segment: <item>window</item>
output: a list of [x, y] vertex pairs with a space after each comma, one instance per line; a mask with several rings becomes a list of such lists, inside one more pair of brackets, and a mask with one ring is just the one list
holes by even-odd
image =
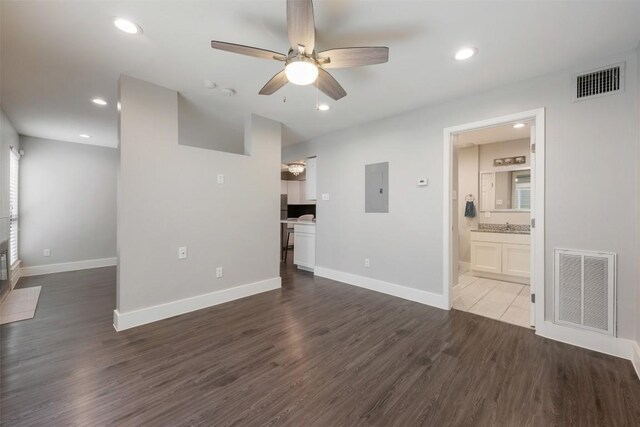
[[531, 178], [530, 171], [517, 172], [513, 173], [513, 209], [527, 210], [531, 209]]
[[9, 227], [10, 231], [9, 253], [10, 261], [10, 265], [13, 267], [18, 260], [18, 189], [19, 167], [19, 154], [12, 149], [10, 151], [10, 165], [9, 188], [9, 193], [10, 223]]

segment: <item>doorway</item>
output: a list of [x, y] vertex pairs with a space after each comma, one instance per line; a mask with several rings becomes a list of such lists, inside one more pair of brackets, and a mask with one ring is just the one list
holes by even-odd
[[[449, 308], [464, 309], [511, 323], [535, 327], [537, 323], [544, 321], [544, 108], [447, 128], [444, 131], [444, 155], [443, 294]], [[481, 161], [478, 153], [475, 159], [476, 168], [465, 171], [477, 178], [459, 187], [458, 163], [462, 158], [473, 164], [473, 152], [482, 150], [479, 146], [502, 141], [490, 141], [500, 134], [524, 136], [510, 146], [505, 143], [485, 147]], [[467, 294], [474, 297], [454, 301], [462, 290], [476, 281], [477, 289], [468, 288]], [[494, 288], [498, 292], [472, 311], [468, 305], [477, 303]], [[528, 309], [529, 325], [522, 318], [524, 308]], [[501, 301], [499, 309], [491, 305], [493, 300]], [[467, 207], [474, 207], [476, 212], [462, 212]], [[466, 222], [459, 220], [466, 213], [466, 219], [477, 219]], [[514, 314], [518, 314], [520, 321], [508, 321], [514, 319]], [[463, 257], [459, 256], [461, 250], [466, 252]]]

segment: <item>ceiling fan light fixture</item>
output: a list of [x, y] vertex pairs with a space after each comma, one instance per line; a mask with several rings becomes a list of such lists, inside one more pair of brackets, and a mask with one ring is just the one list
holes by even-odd
[[300, 57], [292, 60], [285, 65], [285, 74], [289, 82], [298, 85], [308, 85], [316, 81], [319, 72], [316, 64], [311, 59], [304, 57]]

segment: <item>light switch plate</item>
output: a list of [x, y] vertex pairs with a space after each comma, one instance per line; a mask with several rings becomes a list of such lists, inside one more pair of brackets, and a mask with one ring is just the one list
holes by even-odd
[[178, 250], [178, 259], [186, 259], [187, 257], [187, 247], [179, 247]]
[[224, 184], [224, 174], [218, 174], [217, 177], [217, 184]]
[[485, 213], [485, 218], [490, 218], [491, 216], [491, 212], [487, 211]]
[[51, 255], [51, 249], [44, 249], [44, 257], [50, 257]]
[[327, 201], [330, 200], [330, 196], [329, 193], [322, 193], [322, 199], [323, 201]]
[[371, 267], [370, 266], [370, 260], [369, 258], [365, 258], [364, 262], [364, 266], [367, 268]]

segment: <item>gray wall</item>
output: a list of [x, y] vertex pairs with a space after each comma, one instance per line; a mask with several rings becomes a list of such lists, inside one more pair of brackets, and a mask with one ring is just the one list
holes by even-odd
[[[123, 313], [273, 278], [279, 278], [279, 235], [281, 124], [258, 116], [251, 116], [245, 127], [246, 156], [178, 144], [178, 99], [175, 91], [126, 76], [120, 78], [120, 167], [118, 187], [118, 249], [119, 253], [117, 310]], [[178, 260], [177, 253], [180, 246], [188, 246], [188, 259]], [[224, 277], [216, 280], [215, 269], [219, 266], [224, 267]], [[225, 184], [217, 185], [216, 176], [221, 173], [225, 175]]]
[[[638, 86], [637, 51], [589, 62], [582, 66], [435, 106], [421, 109], [367, 124], [353, 127], [285, 148], [282, 161], [318, 155], [318, 192], [332, 195], [329, 201], [317, 201], [317, 265], [442, 294], [442, 270], [443, 128], [541, 107], [546, 107], [546, 223], [545, 270], [547, 318], [552, 314], [553, 248], [589, 249], [618, 252], [618, 333], [623, 338], [636, 338], [637, 315], [638, 255], [637, 247], [638, 199]], [[571, 81], [574, 73], [622, 61], [627, 61], [626, 92], [573, 104], [571, 96]], [[390, 161], [390, 214], [364, 215], [364, 164]], [[427, 188], [416, 187], [416, 179], [427, 176], [431, 182]], [[371, 267], [367, 269], [363, 264], [364, 257], [371, 258]]]
[[[30, 137], [21, 136], [21, 147], [25, 153], [21, 160], [20, 171], [20, 255], [23, 267], [116, 257], [116, 177], [118, 157], [116, 149]], [[46, 248], [51, 249], [51, 256], [45, 258], [42, 251]]]
[[[19, 136], [12, 124], [0, 107], [0, 252], [8, 251], [9, 226], [9, 147], [12, 146], [19, 151]], [[9, 281], [1, 281], [0, 290], [0, 301], [9, 289]]]

